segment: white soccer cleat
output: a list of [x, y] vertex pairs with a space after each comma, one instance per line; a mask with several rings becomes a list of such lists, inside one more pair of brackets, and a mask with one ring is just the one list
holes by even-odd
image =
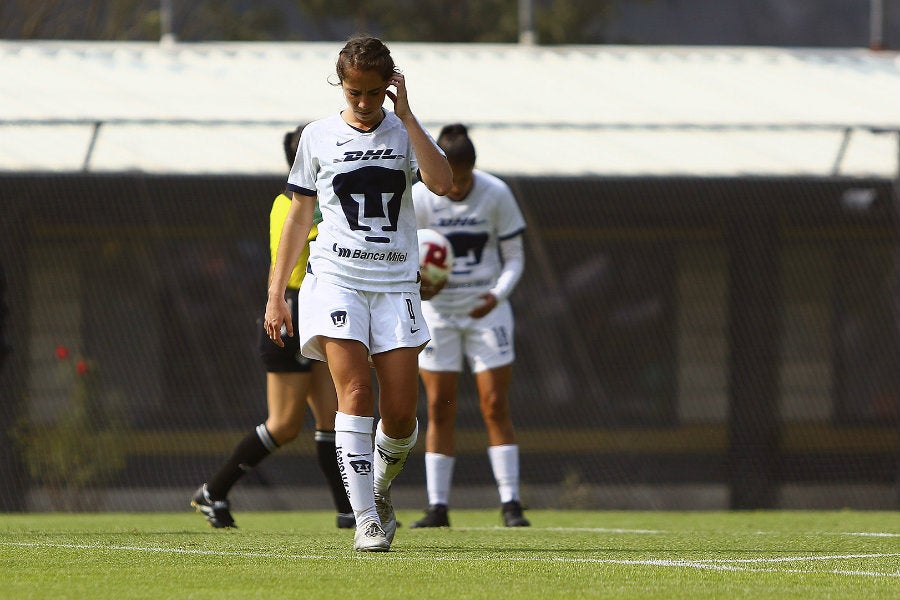
[[382, 525], [383, 530], [389, 543], [392, 543], [397, 529], [397, 522], [392, 503], [390, 488], [388, 488], [383, 495], [375, 491], [375, 503], [377, 512]]
[[357, 527], [354, 537], [354, 550], [362, 552], [387, 552], [390, 548], [390, 542], [387, 538], [383, 529], [374, 521], [370, 521]]

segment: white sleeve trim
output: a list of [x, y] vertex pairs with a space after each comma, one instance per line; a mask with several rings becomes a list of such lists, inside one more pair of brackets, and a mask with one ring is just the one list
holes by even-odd
[[497, 282], [490, 292], [499, 302], [506, 299], [512, 292], [522, 275], [525, 261], [522, 235], [515, 235], [514, 237], [506, 239], [500, 241], [499, 245], [503, 268]]

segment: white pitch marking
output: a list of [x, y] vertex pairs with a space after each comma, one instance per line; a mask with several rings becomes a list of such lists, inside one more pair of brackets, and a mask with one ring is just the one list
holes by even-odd
[[[546, 531], [600, 533], [629, 534], [667, 534], [673, 532], [668, 530], [613, 528], [556, 527], [530, 527], [531, 531], [537, 530]], [[888, 532], [805, 532], [818, 535], [873, 537], [900, 537], [900, 533]], [[512, 531], [517, 529], [498, 526], [488, 527], [452, 527], [451, 531], [488, 531], [501, 530]], [[754, 535], [783, 535], [783, 532], [763, 531], [755, 531]]]
[[[815, 570], [741, 567], [736, 565], [750, 563], [755, 564], [828, 560], [841, 560], [894, 557], [900, 557], [900, 553], [865, 554], [741, 559], [674, 560], [666, 559], [631, 560], [623, 559], [568, 558], [558, 557], [539, 558], [531, 557], [507, 557], [493, 560], [512, 562], [551, 562], [670, 567], [679, 567], [730, 572], [823, 573], [838, 575], [846, 575], [876, 577], [900, 577], [900, 571], [894, 572], [831, 570]], [[334, 555], [296, 555], [261, 552], [229, 552], [195, 549], [130, 546], [115, 546], [83, 544], [66, 544], [27, 542], [0, 542], [1, 545], [23, 547], [75, 549], [113, 550], [215, 556], [235, 556], [251, 558], [267, 558], [301, 560], [334, 560]], [[484, 560], [448, 556], [423, 558], [399, 556], [393, 555], [390, 559], [412, 561], [420, 560], [439, 561], [470, 562], [474, 560]], [[365, 555], [357, 558], [373, 560], [382, 558]]]
[[105, 545], [77, 544], [40, 543], [32, 542], [0, 542], [4, 545], [11, 546], [42, 548], [80, 549], [101, 550], [113, 550], [160, 553], [218, 556], [237, 556], [253, 558], [309, 559], [313, 560], [331, 558], [323, 555], [296, 555], [259, 552], [229, 552], [195, 549], [171, 548]]
[[509, 531], [532, 531], [536, 530], [545, 531], [574, 532], [601, 533], [636, 534], [664, 534], [670, 532], [663, 530], [635, 529], [617, 528], [592, 528], [570, 527], [539, 527], [519, 528], [510, 528], [499, 526], [492, 526], [490, 527], [452, 527], [451, 531], [494, 531], [498, 530]]
[[881, 554], [859, 554], [837, 555], [814, 555], [798, 557], [784, 557], [764, 558], [742, 559], [699, 559], [690, 561], [697, 563], [770, 563], [787, 562], [810, 561], [839, 560], [846, 560], [864, 558], [882, 558], [900, 556], [900, 553], [885, 553]]
[[876, 532], [844, 532], [840, 533], [826, 533], [829, 535], [859, 536], [860, 537], [900, 537], [900, 533]]
[[[845, 536], [872, 537], [900, 537], [900, 533], [890, 532], [842, 532], [820, 531], [808, 531], [804, 532], [797, 532], [812, 535]], [[776, 531], [755, 531], [754, 535], [784, 535], [786, 532]]]

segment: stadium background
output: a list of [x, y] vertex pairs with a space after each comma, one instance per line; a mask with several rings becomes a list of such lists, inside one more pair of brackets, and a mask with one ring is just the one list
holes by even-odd
[[[442, 90], [422, 89], [421, 116], [432, 131], [451, 119], [472, 123], [481, 166], [504, 177], [517, 193], [528, 221], [526, 274], [516, 293], [518, 367], [512, 394], [523, 457], [523, 496], [529, 506], [565, 508], [896, 508], [900, 502], [900, 258], [898, 220], [899, 82], [896, 53], [747, 50], [453, 48], [397, 45], [397, 52], [412, 81], [427, 80], [427, 71], [482, 69], [465, 103], [439, 98]], [[275, 102], [269, 84], [295, 64], [326, 73], [336, 44], [214, 45], [179, 49], [140, 45], [6, 43], [0, 46], [2, 77], [17, 94], [5, 101], [0, 192], [9, 353], [2, 372], [0, 416], [0, 510], [165, 510], [185, 508], [190, 492], [247, 429], [264, 419], [264, 378], [254, 349], [268, 261], [265, 215], [285, 179], [277, 140], [298, 119], [296, 104]], [[329, 506], [308, 434], [264, 463], [234, 493], [236, 510]], [[493, 506], [496, 501], [472, 388], [465, 386], [459, 414], [460, 448], [453, 502], [458, 506]], [[514, 106], [498, 73], [539, 78], [566, 68], [553, 93], [537, 92]], [[410, 461], [396, 497], [404, 509], [426, 504], [421, 450]], [[325, 114], [338, 97], [323, 83], [306, 98], [303, 115]], [[55, 84], [66, 91], [66, 103], [43, 101]], [[200, 90], [176, 78], [206, 72]], [[261, 78], [264, 102], [242, 87]], [[585, 99], [606, 103], [588, 121]]]

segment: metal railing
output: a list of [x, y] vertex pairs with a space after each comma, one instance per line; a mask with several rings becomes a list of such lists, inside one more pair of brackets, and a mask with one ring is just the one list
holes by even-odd
[[[900, 125], [823, 123], [691, 123], [687, 122], [659, 123], [646, 122], [640, 123], [617, 122], [597, 123], [549, 122], [521, 122], [478, 121], [467, 123], [471, 129], [495, 130], [528, 129], [587, 131], [644, 131], [751, 132], [839, 132], [842, 137], [831, 167], [831, 175], [835, 176], [839, 174], [853, 135], [859, 131], [877, 135], [892, 135], [896, 136], [897, 170], [894, 177], [900, 181]], [[107, 126], [181, 126], [222, 127], [294, 127], [299, 120], [265, 119], [207, 119], [185, 118], [113, 118], [101, 119], [79, 118], [47, 118], [43, 119], [0, 119], [0, 128], [7, 126], [85, 126], [91, 128], [91, 134], [82, 163], [82, 171], [89, 172], [91, 161], [101, 129]], [[425, 121], [423, 126], [436, 128], [442, 125]]]

